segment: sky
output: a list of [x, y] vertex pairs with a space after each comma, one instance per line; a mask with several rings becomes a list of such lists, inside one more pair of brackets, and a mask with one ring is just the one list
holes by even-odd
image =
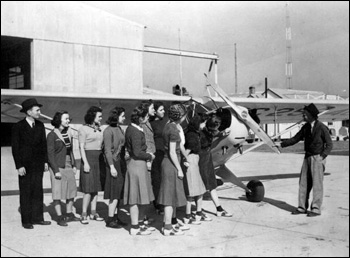
[[[143, 2], [105, 1], [82, 1], [84, 3], [146, 26], [144, 37], [145, 45], [207, 53], [215, 53], [219, 55], [218, 68], [218, 84], [228, 93], [235, 93], [235, 80], [237, 80], [238, 92], [248, 92], [249, 86], [255, 86], [257, 91], [263, 91], [266, 76], [269, 88], [287, 88], [287, 82], [285, 74], [286, 52], [286, 1], [251, 1], [179, 2], [169, 1], [157, 2], [149, 1]], [[292, 36], [291, 45], [291, 54], [293, 69], [291, 84], [293, 89], [319, 91], [326, 93], [348, 97], [349, 93], [349, 1], [288, 1]], [[208, 72], [210, 61], [190, 58], [144, 53], [144, 86], [171, 93], [173, 85], [180, 84], [196, 97], [205, 94], [205, 78], [203, 74]], [[237, 62], [237, 79], [235, 75], [235, 43]], [[213, 79], [213, 70], [211, 74]]]

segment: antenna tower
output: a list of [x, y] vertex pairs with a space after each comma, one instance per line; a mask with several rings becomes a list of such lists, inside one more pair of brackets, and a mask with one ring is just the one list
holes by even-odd
[[287, 0], [286, 5], [286, 85], [288, 89], [292, 89], [292, 52], [291, 54], [292, 49], [291, 38], [292, 40], [291, 27], [290, 20], [289, 7], [289, 3]]

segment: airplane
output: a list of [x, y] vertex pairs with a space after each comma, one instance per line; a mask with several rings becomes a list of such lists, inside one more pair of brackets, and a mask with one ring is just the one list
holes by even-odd
[[[205, 74], [207, 89], [211, 88], [218, 96], [211, 96], [210, 91], [208, 96], [201, 98], [194, 98], [186, 96], [149, 94], [137, 95], [121, 95], [113, 96], [106, 94], [69, 93], [3, 89], [1, 93], [1, 123], [8, 123], [12, 124], [24, 118], [23, 114], [19, 112], [22, 102], [28, 98], [36, 98], [39, 103], [43, 105], [41, 119], [47, 126], [47, 130], [51, 130], [49, 123], [55, 112], [62, 109], [68, 111], [72, 120], [72, 125], [80, 125], [84, 123], [83, 117], [87, 109], [93, 105], [101, 107], [105, 113], [117, 106], [125, 107], [127, 120], [130, 113], [142, 100], [162, 101], [167, 108], [173, 101], [182, 102], [188, 109], [188, 120], [196, 113], [214, 114], [222, 119], [218, 130], [227, 134], [214, 138], [211, 151], [216, 173], [224, 182], [230, 182], [245, 190], [248, 201], [259, 202], [263, 200], [265, 192], [263, 184], [258, 180], [252, 180], [246, 185], [229, 170], [225, 164], [229, 161], [237, 158], [264, 144], [270, 147], [274, 152], [279, 154], [280, 150], [274, 144], [275, 139], [302, 124], [301, 116], [304, 106], [314, 103], [320, 111], [320, 121], [334, 121], [347, 120], [349, 116], [349, 101], [293, 99], [264, 99], [242, 98], [231, 98], [222, 90], [218, 84], [211, 82], [209, 76]], [[261, 124], [278, 123], [296, 123], [284, 131], [270, 138], [264, 131], [257, 122], [257, 116]], [[243, 146], [249, 138], [251, 130], [262, 140], [243, 152]], [[3, 161], [3, 150], [1, 156]], [[79, 153], [76, 157], [80, 157]]]

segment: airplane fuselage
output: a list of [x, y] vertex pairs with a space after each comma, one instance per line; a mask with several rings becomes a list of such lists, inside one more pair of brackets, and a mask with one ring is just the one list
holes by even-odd
[[211, 151], [213, 158], [214, 167], [219, 167], [217, 166], [223, 165], [234, 155], [246, 140], [248, 138], [249, 132], [248, 128], [246, 126], [241, 120], [237, 118], [235, 112], [231, 109], [225, 109], [224, 112], [225, 113], [223, 121], [227, 126], [224, 130], [230, 133], [225, 136], [220, 135], [219, 137], [215, 137], [212, 144], [212, 149]]

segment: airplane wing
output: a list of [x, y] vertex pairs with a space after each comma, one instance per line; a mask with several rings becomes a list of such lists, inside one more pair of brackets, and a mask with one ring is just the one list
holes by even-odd
[[183, 96], [159, 94], [151, 94], [133, 95], [128, 94], [112, 95], [108, 94], [76, 93], [49, 92], [26, 90], [6, 90], [1, 89], [1, 123], [12, 123], [17, 122], [24, 117], [24, 114], [19, 112], [21, 108], [20, 104], [27, 98], [37, 98], [38, 103], [42, 104], [41, 111], [42, 115], [41, 120], [47, 124], [57, 111], [61, 110], [65, 110], [69, 112], [73, 124], [84, 124], [84, 116], [89, 107], [94, 105], [103, 108], [104, 120], [107, 120], [108, 112], [116, 106], [124, 107], [127, 113], [126, 117], [127, 119], [126, 123], [129, 123], [129, 115], [133, 109], [137, 106], [144, 100], [162, 101], [166, 107], [170, 106], [171, 102], [175, 101], [179, 101], [183, 102], [188, 101], [192, 98]]
[[[260, 98], [230, 98], [235, 104], [248, 108], [249, 110], [256, 109], [261, 124], [286, 123], [297, 123], [302, 117], [303, 108], [311, 103], [315, 104], [321, 113], [327, 111], [323, 115], [319, 117], [319, 120], [325, 122], [348, 120], [349, 118], [349, 100], [329, 100], [307, 99], [276, 99], [266, 98], [268, 99]], [[213, 97], [212, 99], [218, 106], [223, 107], [228, 106], [220, 97]], [[213, 107], [212, 101], [207, 101], [206, 106]]]

